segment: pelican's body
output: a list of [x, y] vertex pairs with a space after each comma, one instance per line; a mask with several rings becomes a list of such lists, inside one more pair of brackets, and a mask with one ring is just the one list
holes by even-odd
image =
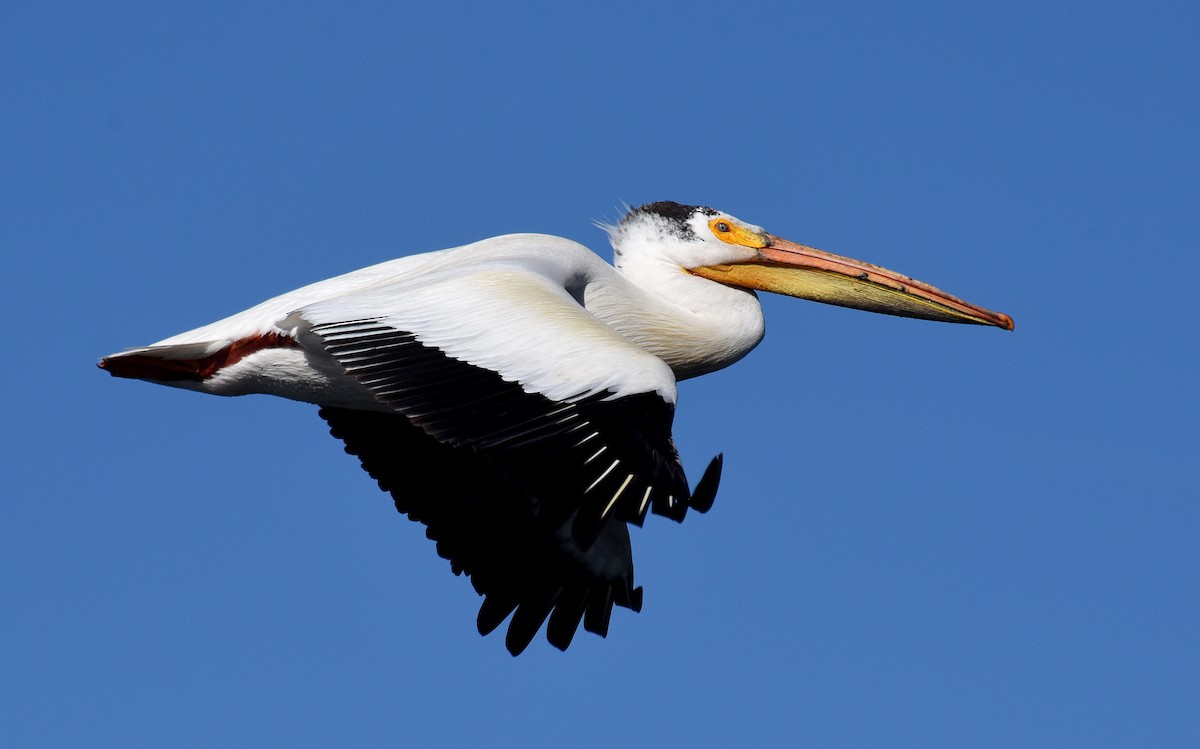
[[704, 512], [714, 499], [721, 463], [715, 458], [694, 491], [689, 490], [670, 435], [678, 381], [729, 366], [758, 344], [765, 326], [753, 287], [892, 314], [1011, 327], [1011, 320], [884, 269], [786, 242], [717, 210], [660, 202], [635, 209], [611, 231], [616, 268], [575, 242], [541, 234], [510, 234], [455, 248], [393, 260], [298, 289], [201, 328], [105, 358], [100, 365], [112, 373], [222, 395], [265, 393], [317, 404], [334, 431], [411, 518], [423, 522], [456, 572], [466, 572], [485, 599], [478, 628], [486, 634], [514, 612], [507, 646], [519, 654], [549, 615], [548, 639], [565, 650], [578, 625], [604, 635], [613, 603], [639, 610], [642, 591], [634, 586], [627, 522], [641, 523], [649, 510], [681, 521], [689, 506]]
[[[609, 386], [617, 393], [636, 392], [645, 383], [639, 380], [621, 381], [633, 373], [597, 354], [597, 333], [605, 340], [612, 331], [665, 363], [676, 381], [726, 367], [750, 351], [762, 338], [764, 327], [761, 309], [754, 295], [688, 275], [663, 279], [664, 293], [675, 285], [713, 287], [720, 298], [689, 306], [686, 294], [677, 299], [647, 291], [582, 245], [560, 237], [538, 234], [512, 234], [487, 239], [467, 245], [393, 260], [310, 285], [273, 298], [233, 316], [163, 340], [141, 351], [204, 344], [208, 350], [276, 334], [298, 341], [308, 320], [290, 314], [314, 303], [341, 298], [363, 306], [374, 298], [415, 309], [432, 300], [444, 320], [475, 318], [482, 330], [494, 314], [511, 314], [511, 300], [526, 286], [524, 315], [577, 313], [564, 322], [552, 349], [553, 357], [580, 356], [577, 365], [612, 375], [591, 387]], [[324, 350], [272, 345], [257, 350], [202, 380], [173, 380], [170, 384], [220, 395], [270, 394], [323, 405], [386, 410], [365, 388], [347, 377]], [[495, 354], [527, 356], [529, 343], [516, 325], [495, 333], [497, 347]], [[655, 388], [675, 393], [672, 382], [655, 382]], [[606, 353], [613, 358], [628, 353], [613, 347]], [[578, 381], [579, 371], [567, 373], [568, 385]], [[597, 330], [594, 318], [609, 330]], [[559, 288], [566, 294], [546, 294]]]

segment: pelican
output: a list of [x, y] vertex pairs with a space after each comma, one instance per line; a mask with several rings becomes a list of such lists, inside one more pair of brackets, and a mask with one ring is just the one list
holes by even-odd
[[641, 525], [649, 512], [681, 522], [689, 510], [708, 511], [717, 492], [723, 457], [716, 455], [693, 488], [689, 486], [671, 435], [678, 381], [721, 369], [744, 357], [763, 338], [764, 320], [754, 289], [886, 314], [1014, 329], [1011, 319], [884, 268], [784, 240], [720, 210], [660, 201], [632, 209], [609, 231], [615, 268], [578, 243], [546, 234], [512, 234], [389, 261], [300, 288], [203, 327], [105, 357], [98, 364], [110, 374], [219, 395], [269, 394], [315, 404], [332, 432], [409, 518], [424, 524], [440, 555], [483, 596], [476, 623], [485, 636], [509, 619], [505, 646], [520, 655], [545, 623], [547, 640], [564, 651], [580, 627], [606, 637], [614, 605], [640, 612], [643, 589], [635, 586], [628, 524]]

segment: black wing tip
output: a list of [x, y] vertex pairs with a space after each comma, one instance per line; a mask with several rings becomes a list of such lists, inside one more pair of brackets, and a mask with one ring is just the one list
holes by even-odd
[[612, 589], [606, 586], [594, 592], [590, 599], [589, 604], [584, 616], [584, 629], [602, 637], [607, 637], [613, 605]]
[[574, 638], [585, 611], [588, 599], [587, 588], [580, 587], [565, 591], [559, 598], [554, 610], [551, 614], [546, 629], [546, 636], [551, 645], [561, 651], [566, 651]]
[[538, 586], [536, 594], [526, 597], [513, 616], [506, 640], [520, 644], [519, 650], [514, 652], [510, 643], [509, 649], [515, 656], [529, 644], [554, 610], [564, 590], [562, 582], [547, 581], [544, 585]]
[[[565, 652], [569, 647], [578, 628], [578, 622], [574, 622], [573, 626], [564, 626], [559, 632], [548, 627], [546, 636], [549, 643], [561, 652]], [[580, 615], [582, 618], [582, 611]]]
[[[505, 647], [514, 658], [525, 651], [543, 628], [548, 642], [561, 652], [567, 650], [580, 628], [606, 638], [614, 605], [640, 612], [643, 601], [643, 588], [633, 586], [632, 571], [610, 579], [555, 572], [545, 568], [529, 568], [523, 582], [506, 578], [507, 567], [501, 571], [480, 563], [479, 558], [462, 556], [462, 540], [432, 506], [424, 506], [415, 494], [410, 501], [404, 476], [397, 477], [390, 458], [411, 449], [457, 469], [463, 462], [445, 459], [447, 449], [402, 415], [323, 406], [317, 412], [328, 423], [331, 436], [344, 441], [345, 452], [358, 457], [363, 467], [395, 501], [397, 510], [426, 525], [426, 535], [436, 543], [437, 553], [451, 562], [451, 572], [468, 576], [476, 592], [484, 595], [475, 624], [483, 637], [506, 627]], [[573, 532], [573, 542], [586, 549], [603, 530], [606, 522], [617, 522], [624, 528], [620, 511], [592, 516], [576, 508], [576, 516], [562, 519]], [[667, 478], [655, 477], [653, 484], [665, 483], [654, 502], [666, 504], [674, 519], [681, 520], [691, 500], [681, 471]], [[637, 508], [636, 522], [644, 521], [648, 494]]]
[[521, 639], [514, 636], [513, 631], [510, 626], [509, 632], [505, 639], [506, 648], [513, 658], [520, 656], [531, 642], [533, 637], [536, 632], [532, 634], [526, 639]]
[[723, 463], [723, 454], [718, 454], [710, 462], [700, 480], [693, 491], [690, 504], [697, 512], [704, 513], [709, 511], [714, 503], [719, 486]]
[[641, 612], [643, 604], [643, 588], [640, 586], [633, 589], [630, 593], [627, 607], [636, 613]]
[[614, 605], [627, 608], [636, 613], [642, 611], [644, 596], [642, 586], [631, 588], [627, 582], [623, 587], [601, 586], [590, 589], [583, 588], [562, 590], [552, 597], [538, 596], [526, 602], [494, 595], [486, 597], [477, 617], [477, 627], [480, 635], [487, 636], [497, 629], [511, 615], [505, 638], [506, 649], [514, 657], [521, 655], [533, 641], [544, 623], [547, 641], [559, 651], [567, 651], [580, 627], [603, 638], [607, 637]]
[[518, 602], [512, 598], [505, 598], [495, 595], [489, 595], [484, 599], [477, 616], [477, 628], [481, 636], [486, 636], [498, 628], [517, 606]]

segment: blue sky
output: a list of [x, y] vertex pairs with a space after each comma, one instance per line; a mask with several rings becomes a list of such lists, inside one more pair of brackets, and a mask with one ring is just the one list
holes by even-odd
[[[0, 25], [0, 232], [6, 324], [3, 521], [0, 525], [0, 733], [10, 745], [547, 745], [1080, 746], [1195, 746], [1200, 740], [1200, 531], [1195, 308], [1200, 204], [1200, 12], [1193, 3], [840, 4], [835, 8], [778, 3], [424, 4], [17, 4]], [[675, 435], [694, 479], [714, 452], [727, 456], [722, 491], [712, 512], [677, 525], [658, 518], [633, 535], [644, 612], [617, 611], [607, 641], [582, 633], [565, 655], [538, 639], [519, 660], [473, 630], [478, 599], [329, 436], [311, 406], [262, 397], [222, 399], [110, 378], [93, 367], [97, 357], [200, 325], [302, 284], [393, 257], [519, 230], [563, 234], [609, 255], [596, 221], [618, 218], [622, 205], [666, 199], [713, 205], [792, 239], [895, 268], [1016, 319], [1016, 332], [897, 319], [767, 297], [768, 338], [735, 368], [683, 385]]]

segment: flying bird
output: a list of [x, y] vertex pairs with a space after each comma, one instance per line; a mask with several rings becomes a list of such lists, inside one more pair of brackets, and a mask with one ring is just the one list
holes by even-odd
[[606, 637], [613, 605], [640, 611], [643, 589], [635, 586], [628, 524], [641, 525], [649, 512], [681, 522], [690, 508], [705, 513], [714, 502], [723, 461], [718, 454], [691, 488], [671, 435], [678, 381], [721, 369], [744, 357], [763, 338], [764, 320], [754, 289], [893, 315], [1013, 329], [1012, 320], [889, 270], [785, 240], [716, 209], [658, 201], [631, 210], [609, 230], [614, 266], [572, 240], [540, 234], [512, 234], [389, 261], [300, 288], [206, 326], [103, 358], [98, 365], [114, 375], [220, 395], [269, 394], [316, 404], [331, 432], [393, 498], [398, 511], [425, 525], [440, 555], [484, 597], [476, 622], [484, 636], [510, 618], [505, 645], [514, 656], [523, 651], [545, 623], [548, 642], [565, 651], [579, 627]]

